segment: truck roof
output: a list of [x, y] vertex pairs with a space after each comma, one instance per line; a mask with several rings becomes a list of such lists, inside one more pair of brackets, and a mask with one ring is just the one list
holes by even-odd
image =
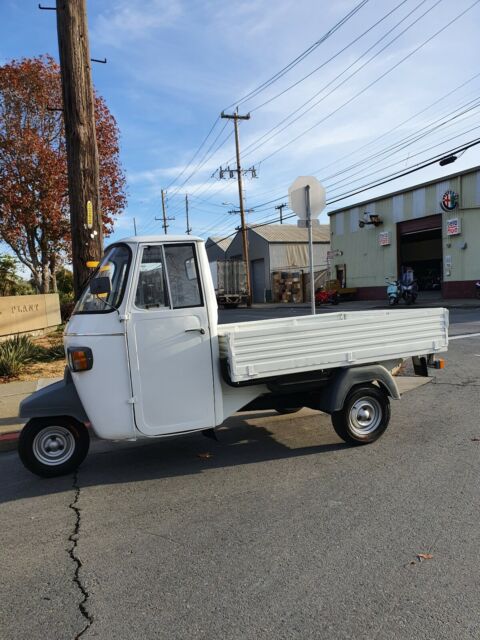
[[154, 234], [156, 235], [132, 236], [123, 238], [115, 242], [123, 242], [132, 244], [136, 243], [161, 242], [169, 241], [170, 242], [187, 242], [185, 241], [205, 242], [205, 240], [197, 236], [189, 235], [176, 235]]

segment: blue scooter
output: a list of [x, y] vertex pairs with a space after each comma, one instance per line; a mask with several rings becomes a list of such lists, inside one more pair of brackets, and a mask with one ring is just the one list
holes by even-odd
[[397, 280], [389, 280], [389, 278], [386, 278], [387, 286], [387, 295], [389, 303], [389, 306], [393, 306], [399, 302], [400, 298], [400, 282]]

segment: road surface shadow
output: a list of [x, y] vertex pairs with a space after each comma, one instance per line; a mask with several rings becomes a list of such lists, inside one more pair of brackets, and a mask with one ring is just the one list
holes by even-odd
[[[265, 412], [242, 414], [226, 421], [217, 431], [218, 442], [198, 433], [168, 438], [117, 443], [98, 440], [92, 440], [90, 452], [79, 471], [78, 482], [81, 487], [108, 485], [199, 474], [208, 470], [255, 463], [348, 450], [350, 446], [340, 441], [332, 429], [329, 417], [323, 414], [311, 412], [279, 417], [275, 412]], [[33, 475], [23, 467], [15, 452], [0, 454], [0, 503], [71, 490], [73, 476], [45, 479]]]

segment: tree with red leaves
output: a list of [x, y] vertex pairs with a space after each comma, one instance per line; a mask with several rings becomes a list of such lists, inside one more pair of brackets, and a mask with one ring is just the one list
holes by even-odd
[[[65, 135], [61, 108], [62, 100], [59, 65], [49, 56], [41, 56], [36, 58], [13, 61], [0, 67], [0, 240], [8, 245], [21, 263], [31, 271], [34, 282], [40, 292], [56, 291], [56, 272], [70, 257], [70, 232]], [[103, 98], [95, 94], [96, 132], [100, 163], [100, 191], [104, 235], [111, 233], [116, 215], [121, 213], [126, 203], [125, 178], [119, 157], [119, 132], [118, 127]]]

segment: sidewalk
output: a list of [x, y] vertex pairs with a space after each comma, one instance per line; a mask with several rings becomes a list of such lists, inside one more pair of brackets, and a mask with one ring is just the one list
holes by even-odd
[[0, 452], [15, 449], [19, 431], [22, 429], [24, 422], [18, 418], [18, 412], [20, 401], [35, 391], [48, 385], [58, 380], [58, 378], [43, 378], [38, 380], [0, 384]]
[[[392, 309], [406, 309], [441, 307], [449, 309], [480, 309], [480, 299], [472, 298], [449, 299], [425, 297], [423, 300], [421, 294], [414, 305], [407, 307], [402, 301]], [[350, 301], [340, 302], [338, 306], [328, 305], [322, 305], [316, 308], [338, 310], [342, 309], [363, 311], [364, 310], [371, 310], [390, 309], [386, 298], [385, 301], [381, 300], [372, 300]], [[296, 308], [310, 308], [310, 303], [283, 303], [254, 303], [251, 308], [255, 309]]]

